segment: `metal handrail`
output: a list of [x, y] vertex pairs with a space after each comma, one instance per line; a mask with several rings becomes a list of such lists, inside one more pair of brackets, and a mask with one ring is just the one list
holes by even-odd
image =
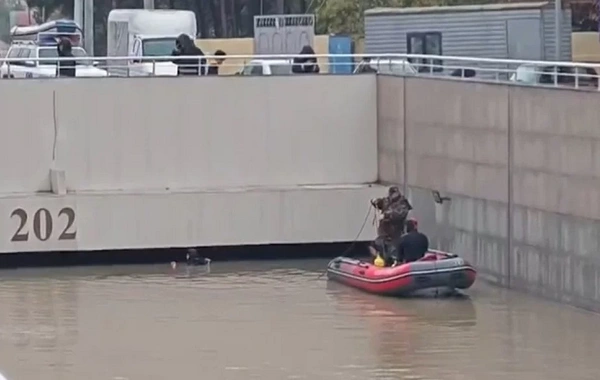
[[[555, 66], [590, 68], [600, 68], [600, 63], [565, 62], [563, 61], [538, 61], [488, 58], [457, 56], [444, 56], [412, 54], [317, 54], [311, 55], [289, 54], [270, 54], [268, 55], [231, 55], [223, 56], [205, 55], [201, 58], [210, 59], [258, 60], [277, 59], [310, 58], [324, 59], [327, 58], [350, 58], [359, 59], [370, 58], [373, 60], [394, 59], [415, 60], [430, 60], [455, 61], [484, 64], [522, 65], [526, 64], [538, 66]], [[137, 60], [141, 59], [148, 60], [170, 60], [174, 58], [173, 56], [160, 56], [150, 57], [128, 56], [121, 56], [117, 57], [88, 57], [82, 58], [78, 57], [77, 59], [86, 59], [98, 61]], [[15, 62], [36, 60], [44, 60], [41, 58], [5, 58], [0, 59], [0, 62], [7, 61]], [[198, 56], [177, 56], [178, 59], [198, 59]], [[73, 58], [58, 58], [58, 60], [68, 60]]]
[[[579, 89], [581, 80], [592, 79], [591, 83], [597, 88], [600, 71], [600, 63], [590, 63], [551, 61], [540, 61], [454, 56], [446, 56], [415, 54], [403, 54], [389, 53], [387, 54], [318, 54], [310, 55], [288, 54], [248, 55], [231, 55], [223, 56], [205, 55], [200, 57], [208, 61], [216, 59], [226, 59], [222, 67], [239, 66], [239, 61], [243, 61], [244, 65], [251, 61], [286, 60], [297, 58], [316, 58], [321, 65], [336, 66], [354, 65], [368, 60], [370, 64], [382, 69], [389, 64], [393, 67], [395, 63], [408, 62], [418, 72], [392, 72], [391, 75], [448, 76], [449, 71], [458, 71], [452, 74], [455, 78], [470, 79], [464, 70], [472, 70], [479, 74], [473, 79], [515, 83], [510, 77], [519, 66], [526, 65], [533, 67], [533, 74], [547, 75], [545, 82], [535, 83], [541, 85], [552, 85], [557, 86], [565, 84]], [[175, 59], [189, 59], [198, 60], [200, 56], [163, 56], [149, 57], [127, 56], [117, 57], [75, 57], [75, 61], [93, 63], [104, 69], [114, 70], [113, 74], [117, 75], [117, 70], [128, 69], [134, 69], [136, 63], [152, 64], [152, 70], [145, 75], [152, 76], [157, 75], [157, 64]], [[52, 62], [74, 60], [70, 57], [33, 58], [6, 58], [0, 59], [0, 64], [6, 63], [10, 73], [10, 65], [22, 62]], [[573, 68], [586, 69], [583, 73], [573, 69], [574, 73], [562, 72], [562, 68]], [[346, 62], [322, 62], [331, 58], [346, 58]], [[540, 67], [544, 67], [544, 72], [536, 69]], [[575, 80], [564, 80], [572, 76]], [[586, 88], [590, 89], [588, 80]], [[238, 65], [230, 64], [237, 61]], [[553, 68], [549, 72], [548, 67]], [[588, 71], [594, 70], [593, 74]]]

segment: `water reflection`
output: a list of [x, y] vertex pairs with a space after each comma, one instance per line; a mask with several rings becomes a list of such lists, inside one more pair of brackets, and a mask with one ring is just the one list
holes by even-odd
[[475, 328], [477, 324], [476, 308], [469, 297], [399, 299], [372, 295], [349, 288], [337, 283], [328, 283], [327, 290], [331, 297], [344, 312], [354, 314], [364, 321], [378, 359], [378, 373], [395, 378], [402, 379], [411, 378], [418, 379], [430, 376], [441, 378], [451, 374], [445, 371], [431, 369], [444, 364], [446, 356], [457, 362], [468, 360], [477, 332]]
[[[34, 352], [38, 352], [43, 361], [48, 367], [48, 378], [60, 378], [71, 364], [67, 360], [68, 354], [77, 342], [78, 336], [78, 306], [77, 281], [34, 277], [35, 278], [7, 279], [0, 281], [0, 302], [2, 306], [0, 316], [0, 356], [10, 355], [16, 358], [24, 372], [28, 371], [27, 367], [31, 364], [28, 358]], [[8, 372], [6, 376], [12, 377]]]
[[599, 316], [479, 284], [469, 290], [470, 297], [455, 299], [397, 299], [370, 295], [320, 278], [325, 261], [293, 261], [289, 262], [213, 263], [209, 273], [204, 267], [132, 266], [6, 271], [0, 284], [0, 369], [11, 380], [34, 379], [88, 380], [189, 378], [278, 380], [287, 378], [336, 379], [538, 380], [597, 379], [598, 367], [596, 354], [600, 349]]
[[477, 322], [475, 305], [467, 294], [450, 297], [430, 298], [416, 298], [402, 299], [391, 297], [380, 297], [349, 288], [341, 284], [329, 281], [327, 285], [328, 293], [343, 307], [357, 310], [358, 314], [366, 318], [373, 317], [379, 317], [383, 320], [390, 321], [404, 321], [415, 320], [439, 326], [456, 327], [473, 327]]
[[72, 345], [76, 341], [78, 333], [77, 328], [77, 282], [68, 280], [64, 281], [48, 280], [37, 280], [39, 281], [5, 280], [0, 283], [0, 301], [2, 305], [2, 314], [0, 314], [0, 336], [3, 345], [9, 343], [22, 348], [26, 347], [37, 350], [53, 350], [59, 346]]

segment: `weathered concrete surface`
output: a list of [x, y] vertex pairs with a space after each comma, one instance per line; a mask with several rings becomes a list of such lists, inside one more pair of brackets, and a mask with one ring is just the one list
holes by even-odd
[[[159, 78], [118, 78], [70, 80], [19, 80], [3, 82], [0, 107], [5, 123], [0, 136], [0, 253], [14, 252], [107, 250], [204, 246], [351, 241], [356, 239], [370, 199], [384, 193], [385, 189], [372, 186], [378, 179], [375, 76], [314, 75], [310, 76]], [[370, 225], [358, 239], [368, 240], [374, 232]], [[323, 217], [320, 206], [326, 205], [328, 213]]]
[[405, 89], [404, 78], [400, 77], [381, 77], [377, 76], [377, 143], [379, 180], [385, 182], [393, 182], [404, 183], [404, 125], [405, 121], [404, 102], [404, 93]]
[[[600, 94], [553, 89], [542, 89], [459, 81], [418, 78], [397, 78], [380, 76], [378, 80], [379, 161], [380, 179], [384, 182], [406, 184], [418, 218], [435, 246], [462, 254], [474, 263], [485, 276], [492, 281], [591, 309], [600, 310], [600, 131], [598, 127]], [[441, 205], [433, 203], [431, 190], [437, 190], [453, 199]]]
[[598, 310], [600, 302], [600, 131], [598, 127], [600, 118], [600, 94], [561, 90], [542, 90], [514, 87], [511, 91], [512, 125], [514, 133], [514, 169], [512, 173], [514, 186], [513, 244], [511, 277], [514, 286], [567, 302]]
[[57, 168], [66, 171], [66, 186], [69, 191], [130, 191], [198, 189], [238, 187], [290, 186], [294, 185], [372, 183], [377, 180], [376, 79], [372, 76], [323, 76], [248, 78], [236, 77], [176, 78], [109, 78], [102, 80], [49, 81], [45, 80], [4, 81], [0, 111], [7, 127], [0, 129], [0, 194], [50, 191], [49, 168]]
[[[378, 80], [379, 161], [380, 179], [384, 182], [405, 183], [402, 168], [406, 164], [408, 192], [422, 227], [429, 234], [433, 244], [438, 248], [460, 253], [476, 265], [482, 273], [495, 282], [506, 284], [508, 280], [507, 241], [508, 189], [508, 91], [506, 87], [469, 83], [469, 91], [464, 90], [465, 83], [460, 82], [414, 78], [399, 78], [380, 76]], [[452, 198], [452, 202], [439, 205], [433, 204], [431, 190], [437, 190]], [[406, 146], [400, 145], [404, 139], [396, 136], [406, 136]]]

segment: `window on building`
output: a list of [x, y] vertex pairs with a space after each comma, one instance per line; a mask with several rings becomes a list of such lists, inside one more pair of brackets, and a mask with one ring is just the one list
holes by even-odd
[[571, 19], [573, 32], [598, 31], [598, 25], [599, 21], [598, 18], [600, 10], [600, 1], [596, 0], [565, 0], [563, 3], [564, 6], [570, 7], [572, 15]]
[[[433, 55], [442, 56], [442, 34], [439, 32], [416, 32], [407, 34], [407, 54], [426, 55]], [[413, 58], [409, 58], [409, 61], [416, 66], [419, 72], [424, 72], [431, 71], [438, 72], [443, 71], [442, 63], [442, 59]]]

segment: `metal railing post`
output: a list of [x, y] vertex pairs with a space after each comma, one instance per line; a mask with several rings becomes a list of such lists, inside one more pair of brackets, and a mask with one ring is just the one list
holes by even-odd
[[513, 243], [513, 225], [514, 211], [513, 182], [514, 160], [514, 140], [515, 138], [512, 111], [512, 87], [507, 87], [507, 208], [507, 253], [506, 262], [507, 288], [511, 288]]

